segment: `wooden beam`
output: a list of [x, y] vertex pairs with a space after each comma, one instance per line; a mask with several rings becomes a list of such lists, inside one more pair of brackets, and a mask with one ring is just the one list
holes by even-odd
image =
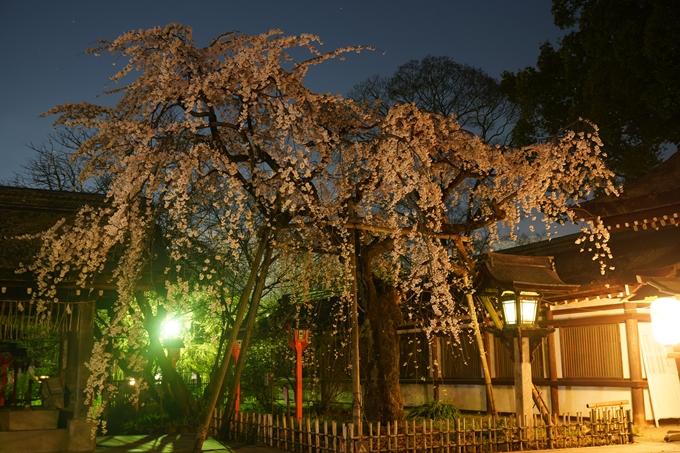
[[610, 324], [617, 324], [624, 323], [626, 320], [633, 319], [639, 322], [651, 322], [651, 316], [647, 313], [625, 313], [623, 314], [613, 315], [585, 316], [580, 318], [558, 319], [541, 321], [537, 321], [539, 326], [564, 327], [577, 327]]

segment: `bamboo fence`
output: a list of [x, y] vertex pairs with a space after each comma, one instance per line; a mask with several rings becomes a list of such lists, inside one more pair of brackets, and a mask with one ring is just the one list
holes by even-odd
[[[593, 409], [587, 418], [582, 414], [557, 416], [551, 417], [548, 424], [539, 416], [533, 417], [533, 427], [524, 419], [521, 424], [515, 417], [471, 417], [452, 420], [392, 422], [386, 424], [365, 422], [358, 433], [352, 423], [342, 424], [334, 422], [305, 419], [298, 420], [269, 414], [239, 413], [229, 422], [228, 439], [273, 447], [292, 452], [323, 453], [378, 453], [382, 452], [443, 453], [470, 453], [535, 450], [624, 444], [633, 442], [633, 424], [630, 411]], [[221, 412], [215, 410], [209, 432], [213, 437], [221, 423]]]

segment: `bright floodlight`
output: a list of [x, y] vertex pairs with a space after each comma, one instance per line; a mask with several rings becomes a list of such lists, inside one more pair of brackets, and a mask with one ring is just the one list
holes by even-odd
[[672, 297], [659, 298], [653, 301], [650, 307], [650, 311], [652, 324], [652, 329], [654, 337], [658, 342], [664, 345], [672, 345], [680, 343], [680, 331], [678, 323], [680, 322], [680, 300]]
[[171, 319], [166, 321], [163, 325], [161, 332], [161, 338], [174, 338], [178, 337], [180, 333], [181, 327], [179, 320], [175, 319]]

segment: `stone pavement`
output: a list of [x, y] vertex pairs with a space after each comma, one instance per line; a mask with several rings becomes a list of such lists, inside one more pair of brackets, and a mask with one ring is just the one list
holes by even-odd
[[[150, 435], [137, 435], [103, 436], [97, 438], [97, 446], [94, 453], [184, 453], [193, 451], [196, 433], [187, 433], [185, 434]], [[265, 447], [235, 443], [222, 444], [209, 436], [204, 443], [202, 451], [213, 453], [229, 453], [233, 452], [244, 453], [282, 453], [281, 450]]]
[[664, 438], [668, 430], [679, 430], [680, 426], [665, 425], [661, 427], [647, 426], [635, 427], [637, 433], [635, 437], [635, 443], [633, 444], [592, 447], [575, 448], [552, 450], [539, 450], [542, 451], [550, 451], [556, 453], [655, 453], [680, 452], [680, 442], [664, 442]]
[[[97, 439], [96, 453], [187, 453], [193, 450], [195, 438], [194, 432], [189, 434], [151, 435], [123, 436], [104, 436]], [[664, 437], [669, 429], [678, 430], [680, 426], [665, 426], [658, 428], [651, 426], [643, 427], [637, 427], [638, 433], [633, 444], [596, 447], [589, 447], [539, 451], [551, 451], [555, 453], [653, 453], [680, 452], [680, 442], [664, 442]], [[223, 444], [212, 438], [207, 438], [202, 451], [213, 453], [281, 453], [284, 451], [268, 447], [235, 443], [229, 443]]]

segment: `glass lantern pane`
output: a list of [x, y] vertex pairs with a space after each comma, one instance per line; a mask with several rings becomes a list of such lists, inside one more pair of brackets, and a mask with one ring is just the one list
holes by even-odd
[[538, 302], [537, 300], [529, 299], [523, 299], [520, 301], [521, 319], [521, 324], [533, 324], [535, 321]]
[[512, 325], [516, 325], [518, 322], [517, 310], [516, 309], [515, 300], [511, 299], [509, 300], [503, 300], [502, 303], [503, 312], [506, 324]]

